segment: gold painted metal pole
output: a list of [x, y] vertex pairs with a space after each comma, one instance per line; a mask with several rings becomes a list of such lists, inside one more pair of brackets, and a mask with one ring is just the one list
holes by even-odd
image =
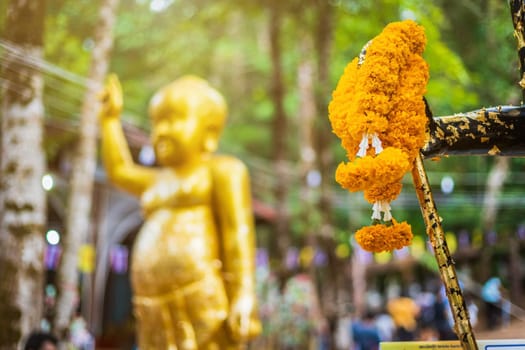
[[522, 91], [522, 106], [525, 102], [525, 4], [523, 0], [510, 0], [509, 4], [514, 30], [514, 37], [516, 38], [519, 61], [520, 77], [519, 85]]
[[453, 260], [450, 254], [443, 230], [441, 224], [441, 219], [438, 214], [424, 166], [422, 157], [420, 154], [415, 158], [412, 174], [414, 184], [417, 195], [426, 227], [427, 233], [430, 239], [441, 277], [455, 322], [454, 328], [463, 348], [463, 349], [474, 350], [478, 349], [473, 332], [466, 305], [455, 269]]
[[525, 156], [525, 106], [499, 106], [480, 109], [464, 113], [455, 113], [454, 115], [433, 117], [427, 104], [427, 113], [429, 117], [428, 134], [428, 139], [421, 151], [424, 158], [452, 155], [460, 155], [511, 156], [518, 157]]

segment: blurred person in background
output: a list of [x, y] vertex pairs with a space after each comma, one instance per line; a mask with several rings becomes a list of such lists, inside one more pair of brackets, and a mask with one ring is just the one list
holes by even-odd
[[486, 319], [486, 327], [489, 329], [494, 329], [498, 327], [501, 323], [502, 291], [502, 285], [501, 281], [499, 277], [490, 277], [485, 283], [482, 287], [481, 294], [484, 303]]
[[50, 333], [37, 331], [30, 334], [26, 341], [23, 350], [58, 350], [58, 340], [55, 336]]
[[354, 346], [353, 350], [379, 350], [380, 340], [381, 342], [379, 330], [375, 322], [375, 315], [371, 311], [367, 311], [364, 315], [361, 320], [357, 319], [352, 324], [352, 331]]
[[378, 328], [380, 339], [383, 342], [392, 341], [393, 339], [396, 328], [396, 326], [391, 316], [384, 307], [380, 312], [376, 315], [375, 320], [376, 327]]
[[396, 327], [393, 340], [406, 341], [411, 341], [416, 339], [417, 325], [417, 319], [419, 315], [420, 309], [419, 307], [413, 299], [409, 297], [401, 295], [388, 301], [387, 305], [387, 309], [393, 320]]

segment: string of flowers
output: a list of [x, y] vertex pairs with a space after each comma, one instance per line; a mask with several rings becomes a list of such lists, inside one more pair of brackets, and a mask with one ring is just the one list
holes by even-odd
[[429, 76], [428, 67], [422, 56], [426, 42], [424, 28], [411, 20], [388, 24], [384, 30], [364, 47], [362, 53], [348, 64], [335, 89], [329, 107], [329, 118], [333, 131], [341, 140], [342, 145], [347, 153], [348, 162], [339, 164], [335, 174], [336, 180], [342, 187], [352, 192], [363, 191], [365, 199], [373, 205], [372, 225], [361, 228], [355, 234], [355, 239], [363, 249], [374, 252], [389, 251], [410, 245], [413, 236], [410, 225], [405, 222], [399, 223], [392, 217], [390, 203], [400, 194], [402, 187], [401, 181], [404, 175], [412, 169], [414, 159], [425, 143], [427, 118], [425, 112], [424, 96]]

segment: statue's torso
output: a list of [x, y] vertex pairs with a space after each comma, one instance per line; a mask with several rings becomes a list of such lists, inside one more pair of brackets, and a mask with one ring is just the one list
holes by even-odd
[[209, 170], [206, 166], [202, 166], [185, 177], [170, 170], [161, 171], [153, 185], [143, 193], [141, 200], [146, 216], [145, 222], [137, 237], [133, 250], [132, 265], [132, 281], [136, 295], [159, 295], [169, 293], [198, 282], [211, 274], [216, 274], [220, 267], [216, 225], [212, 205], [212, 180]]

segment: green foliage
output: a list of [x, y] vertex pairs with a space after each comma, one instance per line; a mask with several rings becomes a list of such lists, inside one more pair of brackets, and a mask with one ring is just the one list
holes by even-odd
[[[306, 57], [316, 62], [317, 56], [316, 47], [306, 53], [298, 46], [305, 35], [314, 35], [318, 20], [317, 1], [255, 2], [197, 0], [167, 1], [165, 9], [152, 11], [149, 0], [121, 1], [116, 29], [110, 70], [117, 73], [123, 85], [125, 109], [124, 119], [148, 130], [147, 107], [152, 94], [160, 87], [185, 74], [195, 74], [207, 79], [224, 94], [229, 106], [229, 118], [221, 143], [221, 152], [237, 154], [252, 167], [257, 196], [271, 201], [275, 184], [272, 160], [272, 126], [274, 107], [271, 99], [272, 69], [268, 39], [269, 7], [278, 5], [283, 22], [281, 38], [285, 107], [289, 125], [287, 140], [289, 161], [290, 211], [294, 214], [292, 227], [298, 234], [305, 230], [300, 221], [303, 214], [299, 190], [303, 180], [296, 168], [299, 160], [297, 127], [301, 121], [298, 111], [297, 67]], [[519, 101], [516, 46], [512, 34], [512, 25], [506, 4], [502, 2], [459, 2], [452, 0], [421, 1], [413, 0], [389, 0], [355, 1], [331, 1], [333, 34], [329, 59], [329, 90], [334, 89], [347, 63], [359, 54], [363, 46], [391, 22], [412, 17], [425, 27], [428, 40], [425, 56], [431, 70], [427, 98], [435, 115], [446, 115], [487, 106]], [[98, 13], [98, 2], [58, 0], [48, 2], [45, 44], [46, 60], [80, 76], [86, 76], [90, 60], [90, 46]], [[482, 194], [490, 161], [469, 157], [448, 159], [439, 163], [426, 162], [430, 173], [444, 174], [479, 173], [475, 185], [458, 182], [453, 198], [439, 198], [438, 205], [446, 224], [455, 227], [479, 222], [479, 206], [471, 206], [473, 196]], [[47, 76], [45, 97], [48, 116], [70, 121], [79, 114], [84, 85]], [[362, 198], [362, 194], [349, 195], [334, 182], [334, 218], [338, 232], [349, 232], [370, 221], [370, 206]], [[405, 218], [420, 231], [425, 231], [409, 177], [401, 198], [394, 208], [395, 217]], [[335, 135], [330, 141], [334, 159], [333, 169], [346, 157]], [[317, 123], [325, 125], [328, 121], [326, 110], [320, 110]], [[523, 161], [515, 160], [512, 169], [523, 169]], [[509, 185], [509, 190], [519, 196], [518, 187]], [[513, 222], [512, 215], [502, 214], [505, 221]], [[0, 25], [5, 21], [5, 11], [0, 11]], [[0, 10], [6, 6], [5, 2], [0, 2]], [[459, 207], [463, 215], [455, 215]], [[328, 104], [329, 94], [322, 103]]]
[[450, 0], [440, 0], [439, 3], [445, 14], [446, 20], [443, 30], [447, 45], [461, 56], [466, 67], [472, 74], [474, 84], [471, 89], [479, 96], [480, 101], [483, 106], [488, 106], [511, 103], [519, 104], [519, 90], [516, 84], [519, 77], [517, 62], [516, 42], [513, 36], [513, 27], [507, 2], [501, 1], [490, 1], [466, 4]]
[[93, 27], [97, 16], [96, 6], [91, 3], [86, 2], [66, 1], [50, 1], [48, 5], [46, 20], [45, 38], [44, 42], [46, 59], [64, 69], [82, 76], [86, 76], [88, 71], [90, 59], [90, 47], [94, 33]]

